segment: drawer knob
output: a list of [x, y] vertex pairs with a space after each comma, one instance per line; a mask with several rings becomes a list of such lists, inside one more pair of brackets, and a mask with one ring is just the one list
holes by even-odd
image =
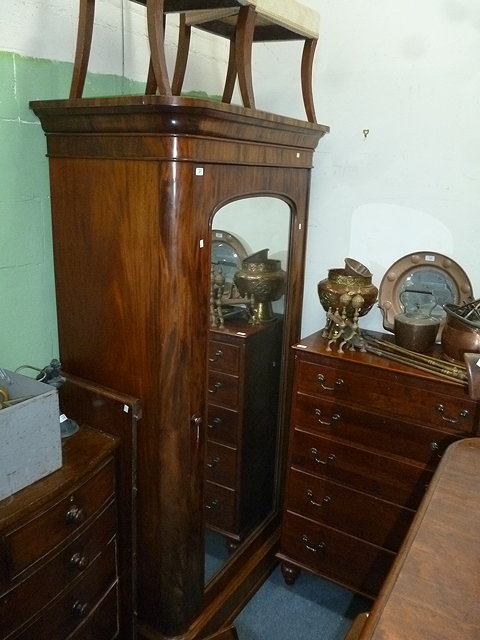
[[222, 419], [218, 417], [214, 417], [210, 424], [209, 422], [208, 424], [208, 428], [210, 429], [214, 429], [221, 426], [222, 422]]
[[66, 522], [73, 524], [81, 524], [85, 519], [85, 512], [82, 508], [75, 505], [72, 505], [68, 510], [66, 514]]
[[309, 540], [308, 535], [304, 534], [301, 539], [306, 549], [315, 553], [321, 552], [325, 552], [326, 547], [325, 543], [323, 541], [316, 545], [312, 545]]
[[79, 552], [75, 552], [70, 559], [70, 564], [81, 571], [87, 567], [89, 562], [88, 557], [86, 554]]
[[336, 458], [335, 454], [331, 453], [329, 454], [325, 460], [320, 459], [318, 456], [318, 451], [316, 448], [312, 448], [310, 452], [314, 460], [318, 463], [322, 465], [328, 465], [329, 463], [333, 463], [336, 459]]
[[328, 386], [324, 384], [325, 378], [323, 374], [318, 374], [317, 377], [317, 381], [320, 382], [322, 389], [326, 391], [333, 391], [344, 384], [344, 380], [340, 378], [339, 378], [335, 381], [334, 386]]
[[[459, 413], [457, 418], [447, 417], [449, 416], [442, 415], [442, 420], [443, 420], [450, 423], [458, 423], [460, 418], [464, 419], [468, 417], [469, 413], [468, 410], [464, 409], [459, 412]], [[439, 413], [444, 414], [445, 412], [445, 408], [443, 404], [437, 404], [436, 409]]]
[[334, 413], [331, 417], [330, 421], [326, 420], [323, 420], [321, 417], [322, 412], [319, 408], [315, 409], [315, 415], [317, 416], [317, 420], [319, 424], [326, 426], [332, 426], [336, 421], [340, 420], [340, 416], [338, 413]]
[[211, 469], [215, 468], [217, 464], [221, 461], [221, 458], [219, 456], [215, 456], [212, 460], [211, 462], [206, 463], [206, 466], [210, 469]]
[[306, 495], [309, 501], [313, 506], [322, 508], [323, 507], [331, 501], [331, 499], [328, 495], [323, 498], [321, 502], [319, 502], [315, 499], [313, 491], [310, 489], [306, 490]]
[[219, 502], [219, 500], [215, 498], [205, 504], [205, 508], [209, 510], [213, 510], [218, 506]]
[[83, 617], [82, 618], [87, 616], [89, 607], [87, 603], [78, 600], [76, 601], [75, 601], [72, 607], [73, 613], [79, 617]]
[[208, 392], [212, 394], [216, 393], [221, 387], [222, 386], [221, 382], [218, 381], [214, 383], [213, 386], [208, 389]]
[[214, 355], [213, 357], [209, 357], [209, 362], [213, 362], [211, 363], [218, 361], [222, 356], [223, 358], [223, 354], [222, 350], [217, 350]]

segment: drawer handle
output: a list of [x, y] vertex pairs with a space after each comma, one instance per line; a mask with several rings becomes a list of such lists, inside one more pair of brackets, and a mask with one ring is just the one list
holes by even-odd
[[218, 506], [219, 502], [219, 500], [215, 498], [205, 504], [205, 508], [209, 510], [213, 510]]
[[[458, 417], [458, 418], [452, 418], [442, 415], [442, 420], [443, 420], [450, 423], [458, 423], [460, 418], [467, 418], [469, 414], [468, 410], [464, 409], [459, 412]], [[436, 409], [439, 413], [443, 414], [445, 412], [445, 408], [443, 404], [437, 404]]]
[[223, 354], [222, 350], [217, 350], [214, 355], [214, 357], [209, 357], [209, 362], [213, 362], [211, 363], [218, 361], [222, 356], [223, 358]]
[[209, 422], [208, 424], [208, 428], [210, 429], [214, 429], [221, 426], [222, 422], [222, 419], [218, 417], [215, 417], [210, 424]]
[[83, 617], [82, 618], [87, 616], [89, 607], [88, 603], [82, 602], [78, 600], [76, 601], [75, 601], [72, 607], [73, 613], [79, 617]]
[[82, 508], [75, 505], [72, 505], [68, 510], [66, 514], [66, 522], [73, 524], [81, 524], [85, 519], [85, 512]]
[[340, 420], [340, 416], [337, 412], [331, 416], [331, 421], [326, 421], [321, 419], [321, 410], [317, 408], [316, 410], [315, 408], [315, 414], [317, 418], [318, 423], [327, 426], [332, 426], [334, 422]]
[[334, 462], [336, 458], [335, 454], [331, 453], [328, 455], [326, 460], [323, 460], [318, 457], [318, 451], [316, 448], [312, 448], [310, 452], [314, 460], [318, 463], [322, 465], [328, 465], [330, 461], [331, 462], [333, 463]]
[[331, 501], [331, 499], [329, 495], [325, 496], [322, 500], [322, 502], [317, 502], [314, 498], [313, 490], [309, 489], [306, 491], [306, 495], [309, 500], [310, 504], [314, 505], [313, 506], [322, 508], [323, 507]]
[[215, 456], [210, 463], [206, 463], [207, 468], [213, 469], [221, 460], [222, 459], [218, 456]]
[[76, 568], [80, 570], [84, 569], [88, 566], [89, 562], [88, 556], [85, 553], [75, 552], [70, 559], [70, 564]]
[[309, 541], [308, 536], [304, 534], [301, 539], [304, 544], [306, 549], [315, 553], [322, 552], [324, 552], [326, 547], [325, 543], [323, 541], [318, 544], [319, 545], [312, 546]]
[[432, 441], [429, 446], [431, 451], [436, 452], [438, 458], [441, 458], [442, 456], [438, 442]]
[[216, 381], [213, 385], [213, 387], [208, 389], [208, 392], [213, 394], [214, 393], [215, 393], [221, 388], [222, 384], [223, 383]]
[[336, 386], [328, 386], [324, 384], [325, 378], [323, 374], [318, 374], [317, 377], [317, 381], [320, 382], [322, 389], [326, 391], [333, 391], [338, 387], [342, 386], [344, 384], [344, 380], [340, 378], [337, 379], [334, 384]]

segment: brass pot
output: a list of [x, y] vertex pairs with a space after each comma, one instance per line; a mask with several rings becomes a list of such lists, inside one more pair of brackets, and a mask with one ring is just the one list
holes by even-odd
[[406, 313], [395, 316], [394, 321], [395, 344], [412, 351], [423, 353], [427, 351], [434, 345], [440, 324], [440, 320], [429, 316], [423, 317], [415, 314], [411, 315]]
[[434, 295], [429, 291], [410, 289], [406, 289], [400, 293], [400, 301], [403, 308], [404, 312], [395, 316], [394, 321], [394, 325], [395, 343], [403, 348], [413, 351], [422, 353], [428, 351], [435, 343], [440, 325], [440, 319], [431, 315], [437, 305], [437, 301]]
[[255, 320], [260, 323], [269, 322], [275, 318], [272, 307], [272, 302], [280, 299], [285, 292], [286, 278], [286, 272], [282, 270], [280, 260], [268, 258], [268, 249], [264, 249], [246, 258], [242, 263], [242, 269], [234, 275], [234, 282], [241, 296], [250, 299], [252, 303]]
[[345, 269], [336, 268], [328, 270], [328, 277], [318, 283], [318, 293], [321, 304], [326, 312], [330, 309], [334, 311], [339, 310], [340, 312], [344, 309], [347, 317], [352, 318], [356, 309], [358, 311], [358, 316], [364, 316], [369, 312], [377, 299], [378, 294], [378, 290], [376, 286], [372, 284], [372, 275], [356, 275], [348, 274]]

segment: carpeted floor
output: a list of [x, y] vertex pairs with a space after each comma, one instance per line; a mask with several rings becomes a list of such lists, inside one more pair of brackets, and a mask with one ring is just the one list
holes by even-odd
[[342, 640], [357, 613], [368, 610], [371, 606], [371, 601], [357, 596], [337, 585], [302, 571], [295, 584], [289, 587], [284, 581], [278, 566], [234, 622], [240, 640]]
[[[278, 566], [236, 619], [234, 623], [240, 640], [342, 640], [357, 613], [370, 609], [372, 603], [335, 584], [302, 571], [293, 586], [287, 586]], [[207, 530], [206, 541], [205, 569], [207, 581], [229, 559], [224, 537]]]

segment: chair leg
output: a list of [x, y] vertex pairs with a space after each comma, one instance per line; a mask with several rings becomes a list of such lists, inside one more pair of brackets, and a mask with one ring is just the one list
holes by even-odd
[[229, 57], [226, 77], [222, 100], [223, 103], [231, 103], [237, 75], [237, 68], [235, 50], [235, 38], [230, 41]]
[[157, 84], [154, 71], [152, 62], [152, 58], [150, 56], [145, 91], [145, 95], [155, 95], [157, 90]]
[[[148, 35], [153, 73], [160, 95], [171, 96], [172, 94], [165, 57], [164, 44], [165, 34], [164, 11], [164, 0], [147, 0], [147, 19]], [[147, 83], [147, 87], [152, 84], [148, 78]]]
[[[145, 95], [155, 95], [158, 88], [153, 66], [152, 60], [152, 56], [150, 56], [147, 76], [147, 80], [145, 90]], [[164, 14], [163, 21], [163, 28], [165, 34], [166, 18]]]
[[313, 73], [313, 64], [315, 51], [317, 43], [317, 39], [306, 39], [303, 50], [301, 66], [301, 79], [303, 99], [308, 122], [317, 123], [313, 95], [312, 79]]
[[183, 12], [180, 16], [179, 32], [177, 53], [172, 84], [172, 95], [180, 95], [183, 85], [188, 59], [191, 35], [191, 26], [186, 24], [185, 14]]
[[86, 77], [91, 47], [93, 29], [95, 5], [95, 0], [80, 0], [76, 48], [70, 93], [70, 99], [82, 97]]
[[248, 108], [255, 109], [255, 104], [252, 80], [251, 60], [253, 37], [255, 28], [256, 12], [253, 6], [241, 6], [238, 16], [235, 37], [235, 56], [236, 60], [239, 84], [243, 105]]

